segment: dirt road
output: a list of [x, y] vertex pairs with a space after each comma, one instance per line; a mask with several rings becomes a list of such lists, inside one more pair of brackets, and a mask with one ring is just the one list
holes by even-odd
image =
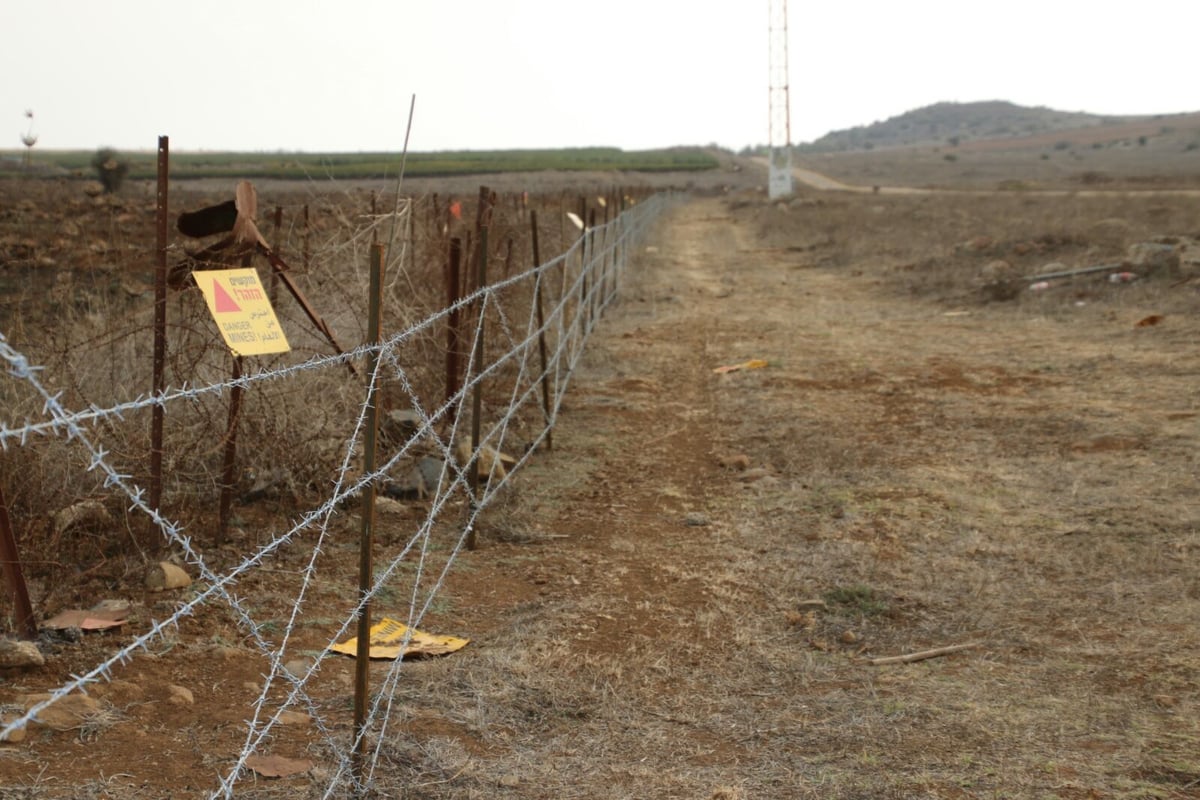
[[[1104, 797], [1145, 790], [1182, 798], [1200, 781], [1198, 691], [1198, 510], [1193, 498], [1197, 414], [1187, 385], [1198, 370], [1195, 318], [1173, 315], [1169, 327], [1134, 328], [1150, 293], [1080, 308], [1069, 317], [1012, 305], [954, 309], [897, 294], [871, 260], [834, 269], [812, 266], [830, 225], [820, 208], [790, 214], [763, 204], [705, 200], [677, 208], [597, 340], [574, 387], [553, 456], [526, 476], [517, 510], [497, 523], [492, 551], [472, 556], [469, 577], [455, 586], [466, 607], [502, 607], [483, 656], [433, 668], [417, 732], [446, 731], [471, 759], [448, 796], [469, 796], [510, 775], [513, 797]], [[869, 659], [964, 644], [960, 653], [907, 665], [873, 666]], [[444, 684], [467, 686], [478, 711], [434, 707]], [[713, 374], [713, 367], [766, 358], [768, 368]]]

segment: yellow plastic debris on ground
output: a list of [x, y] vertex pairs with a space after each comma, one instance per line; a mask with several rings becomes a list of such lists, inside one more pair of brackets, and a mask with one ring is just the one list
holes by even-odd
[[[370, 628], [369, 657], [375, 659], [388, 659], [393, 660], [407, 656], [426, 655], [444, 655], [458, 651], [468, 644], [469, 640], [455, 637], [430, 634], [411, 628], [411, 637], [405, 646], [404, 641], [410, 629], [401, 622], [385, 617]], [[330, 649], [335, 652], [355, 656], [357, 651], [357, 636], [344, 642], [333, 645]]]

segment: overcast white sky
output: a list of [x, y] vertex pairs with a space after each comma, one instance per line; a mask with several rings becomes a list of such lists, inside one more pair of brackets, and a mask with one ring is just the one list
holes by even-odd
[[[607, 145], [631, 149], [714, 142], [734, 148], [768, 141], [768, 0], [606, 0], [589, 3], [545, 0], [344, 0], [335, 3], [310, 0], [0, 0], [0, 148], [18, 148], [31, 108], [40, 148], [154, 149], [158, 134], [170, 135], [172, 150], [214, 149], [338, 151], [399, 150], [412, 93], [418, 97], [411, 146], [414, 151]], [[936, 102], [1004, 99], [1023, 104], [1109, 114], [1164, 113], [1200, 110], [1195, 42], [1200, 6], [1195, 0], [1139, 0], [1133, 3], [1071, 0], [1009, 0], [982, 4], [962, 0], [790, 0], [789, 11], [792, 140], [808, 142], [831, 130], [865, 124]]]

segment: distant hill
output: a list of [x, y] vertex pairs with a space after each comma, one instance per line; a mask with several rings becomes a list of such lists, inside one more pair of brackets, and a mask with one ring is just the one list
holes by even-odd
[[1143, 135], [1143, 131], [1156, 133], [1172, 124], [1182, 122], [1190, 128], [1198, 125], [1197, 115], [1106, 116], [1084, 113], [1059, 111], [1043, 107], [1024, 107], [1003, 100], [967, 103], [938, 103], [867, 125], [831, 132], [811, 143], [798, 146], [798, 150], [809, 152], [836, 152], [869, 149], [923, 146], [956, 146], [987, 142], [991, 148], [1006, 142], [1015, 146], [1040, 144], [1061, 134], [1064, 139], [1101, 141]]

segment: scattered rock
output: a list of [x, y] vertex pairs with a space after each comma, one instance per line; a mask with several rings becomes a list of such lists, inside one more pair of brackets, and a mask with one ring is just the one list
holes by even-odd
[[177, 685], [171, 685], [169, 688], [169, 697], [168, 702], [175, 705], [194, 705], [194, 696], [191, 690], [185, 687]]
[[749, 456], [744, 454], [734, 454], [717, 458], [719, 465], [724, 468], [739, 471], [743, 471], [748, 470], [751, 464], [751, 460]]
[[983, 252], [993, 247], [995, 243], [994, 239], [988, 236], [980, 235], [972, 238], [960, 245], [961, 249], [971, 252]]
[[500, 786], [506, 788], [518, 788], [520, 784], [520, 779], [518, 775], [509, 773], [502, 776], [499, 780]]
[[445, 463], [440, 459], [430, 456], [424, 456], [417, 461], [417, 468], [420, 472], [427, 490], [431, 491], [435, 490], [445, 466]]
[[852, 630], [848, 629], [843, 631], [839, 638], [843, 644], [857, 644], [860, 640], [859, 635]]
[[121, 613], [128, 614], [131, 609], [131, 604], [128, 600], [119, 598], [105, 599], [98, 602], [92, 607], [92, 611], [104, 612]]
[[394, 500], [420, 500], [428, 497], [428, 488], [423, 473], [417, 466], [413, 466], [401, 480], [389, 482], [383, 489], [383, 495]]
[[34, 643], [29, 641], [22, 641], [4, 638], [0, 638], [0, 668], [25, 668], [45, 665], [45, 658]]
[[1021, 293], [1024, 283], [1019, 276], [1013, 275], [1008, 277], [992, 279], [983, 283], [980, 289], [982, 295], [985, 300], [995, 302], [1004, 302], [1016, 299]]
[[[481, 445], [476, 461], [478, 474], [481, 479], [486, 480], [492, 475], [497, 481], [506, 478], [507, 470], [516, 465], [516, 459], [506, 454], [502, 453], [487, 445]], [[460, 439], [456, 447], [456, 457], [460, 466], [466, 466], [472, 458], [471, 443], [468, 439]]]
[[299, 657], [287, 661], [284, 665], [284, 669], [295, 678], [299, 679], [309, 673], [315, 663], [313, 658], [309, 657]]
[[85, 526], [91, 528], [111, 527], [114, 523], [113, 518], [101, 502], [94, 499], [81, 501], [58, 511], [53, 516], [53, 522], [55, 533], [61, 535], [72, 529]]
[[152, 565], [148, 568], [145, 580], [145, 585], [148, 590], [155, 592], [183, 588], [191, 584], [191, 579], [185, 571], [177, 565], [164, 561]]
[[280, 467], [262, 471], [248, 469], [244, 471], [242, 478], [242, 484], [245, 488], [240, 497], [240, 501], [245, 505], [267, 499], [278, 499], [282, 497], [295, 494], [294, 490], [295, 480], [292, 472], [285, 468]]
[[1159, 694], [1153, 696], [1154, 703], [1161, 708], [1173, 708], [1179, 703], [1178, 698], [1170, 695]]
[[311, 725], [311, 717], [301, 712], [291, 711], [283, 711], [279, 713], [278, 721], [280, 725], [303, 726]]
[[1181, 261], [1179, 249], [1174, 245], [1151, 242], [1142, 242], [1129, 247], [1124, 265], [1132, 269], [1136, 269], [1140, 274], [1151, 275], [1161, 274], [1174, 275], [1180, 271]]
[[1016, 277], [1016, 273], [1013, 267], [1009, 262], [1002, 259], [991, 260], [981, 268], [979, 273], [979, 277], [986, 282], [1001, 280], [1007, 280]]
[[389, 412], [381, 423], [379, 431], [381, 437], [385, 443], [394, 446], [399, 446], [415, 436], [421, 425], [420, 415], [412, 409], [398, 409]]
[[[78, 728], [90, 719], [102, 713], [99, 703], [94, 697], [80, 693], [73, 693], [59, 699], [36, 714], [33, 721], [50, 728], [62, 731]], [[21, 700], [23, 708], [26, 713], [35, 706], [50, 699], [51, 693], [25, 695]]]
[[402, 503], [390, 496], [377, 496], [375, 500], [375, 511], [377, 515], [386, 516], [405, 516], [408, 512], [407, 507]]
[[688, 512], [684, 519], [684, 524], [689, 527], [703, 527], [711, 524], [708, 516], [699, 512]]
[[756, 468], [747, 470], [738, 476], [738, 480], [744, 483], [755, 483], [771, 477], [770, 471], [764, 468]]
[[82, 189], [87, 196], [93, 198], [97, 198], [104, 194], [104, 187], [99, 181], [88, 181], [83, 184]]
[[[22, 726], [0, 736], [0, 743], [16, 744], [25, 740], [27, 733], [26, 727]], [[0, 729], [2, 729], [17, 719], [17, 715], [5, 715], [0, 717]]]
[[291, 759], [280, 756], [255, 754], [245, 758], [245, 765], [255, 772], [267, 778], [283, 778], [305, 773], [312, 769], [313, 763], [307, 759]]

